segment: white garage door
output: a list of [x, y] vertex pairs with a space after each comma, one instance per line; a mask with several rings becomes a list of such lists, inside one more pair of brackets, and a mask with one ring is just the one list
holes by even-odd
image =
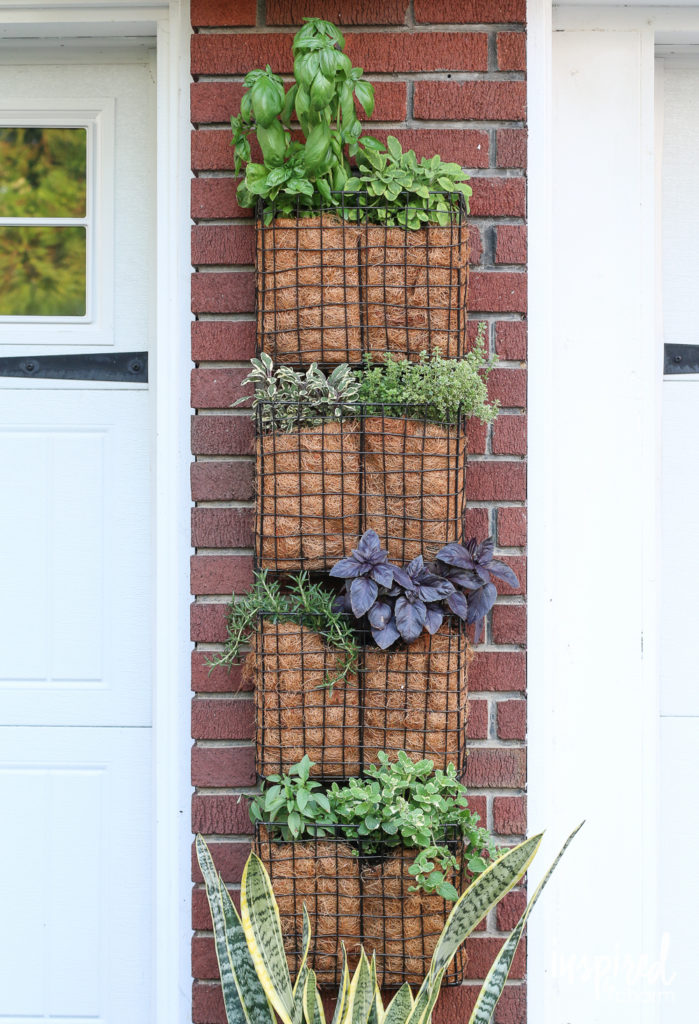
[[0, 57], [0, 564], [0, 810], [3, 825], [0, 846], [0, 1022], [62, 1021], [149, 1024], [152, 1018], [152, 824], [151, 761], [152, 579], [151, 465], [152, 415], [147, 356], [153, 328], [154, 252], [154, 69], [151, 51], [116, 48], [23, 54], [14, 42]]
[[[699, 572], [699, 301], [699, 62], [685, 58], [658, 63], [663, 92], [662, 125], [663, 318], [666, 370], [663, 383], [662, 463], [662, 566], [660, 728], [660, 863], [659, 910], [667, 957], [662, 1024], [681, 1024], [696, 1017], [696, 990], [697, 950], [695, 913], [699, 898], [699, 886], [694, 868], [694, 854], [699, 844], [699, 604], [698, 595]], [[679, 858], [689, 858], [689, 868], [678, 869]]]

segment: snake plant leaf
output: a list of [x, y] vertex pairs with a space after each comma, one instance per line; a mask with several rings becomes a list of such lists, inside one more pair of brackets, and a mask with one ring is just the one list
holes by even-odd
[[555, 860], [539, 884], [518, 923], [502, 947], [491, 967], [481, 988], [468, 1024], [489, 1024], [496, 1005], [501, 995], [529, 915], [567, 848], [581, 827], [582, 822], [570, 835], [559, 852]]
[[396, 993], [386, 1009], [383, 1024], [404, 1024], [413, 1008], [414, 1002], [410, 986], [406, 981]]
[[455, 904], [435, 948], [430, 967], [429, 977], [432, 981], [439, 972], [447, 968], [459, 947], [482, 919], [524, 875], [539, 847], [543, 834], [538, 834], [506, 852], [477, 877]]
[[196, 849], [198, 861], [204, 878], [214, 931], [215, 945], [221, 981], [224, 1003], [228, 1024], [247, 1024], [244, 1010], [238, 992], [233, 971], [231, 958], [227, 941], [225, 919], [218, 874], [214, 866], [212, 857], [202, 836], [196, 835]]
[[245, 935], [240, 918], [221, 876], [219, 874], [219, 887], [225, 922], [228, 952], [239, 999], [245, 1016], [246, 1024], [275, 1024], [274, 1014], [268, 999], [256, 973], [253, 961], [248, 948]]
[[306, 980], [303, 991], [303, 1011], [306, 1024], [325, 1024], [325, 1017], [320, 995], [317, 988], [316, 973], [311, 969], [308, 970]]
[[342, 958], [343, 956], [342, 968], [335, 1010], [331, 1024], [341, 1024], [345, 1017], [346, 1007], [348, 1002], [350, 982], [349, 971], [346, 948], [342, 941]]
[[422, 988], [415, 1002], [415, 1006], [404, 1024], [430, 1024], [433, 1010], [439, 996], [442, 982], [446, 968], [438, 972], [434, 979], [423, 990]]
[[383, 1016], [383, 1006], [377, 974], [376, 961], [376, 955], [374, 951], [370, 963], [371, 981], [374, 993], [374, 998], [369, 1013], [368, 1020], [368, 1024], [382, 1024]]
[[360, 959], [351, 983], [348, 1003], [344, 1021], [348, 1024], [367, 1024], [371, 1008], [374, 1002], [374, 993], [369, 962], [362, 947], [360, 955]]
[[247, 941], [257, 974], [268, 998], [284, 1024], [292, 1024], [293, 994], [284, 948], [279, 911], [274, 897], [270, 880], [262, 861], [252, 852], [244, 868], [241, 884], [241, 915]]
[[311, 938], [311, 928], [306, 906], [304, 901], [303, 909], [302, 952], [302, 960], [296, 980], [293, 987], [293, 999], [292, 1016], [293, 1024], [303, 1024], [304, 1004], [304, 993], [305, 985], [308, 974], [308, 956]]

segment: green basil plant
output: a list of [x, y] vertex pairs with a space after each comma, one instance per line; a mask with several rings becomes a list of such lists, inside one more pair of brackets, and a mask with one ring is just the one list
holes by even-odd
[[[271, 67], [251, 71], [244, 79], [247, 90], [242, 97], [240, 115], [231, 119], [235, 171], [238, 175], [244, 167], [245, 175], [237, 191], [240, 206], [251, 207], [259, 197], [263, 200], [267, 223], [274, 213], [279, 216], [312, 215], [317, 209], [340, 203], [335, 193], [342, 193], [350, 176], [349, 158], [357, 155], [362, 128], [355, 111], [355, 98], [369, 117], [375, 108], [373, 86], [362, 79], [363, 69], [354, 67], [344, 52], [344, 37], [331, 22], [309, 17], [292, 42], [294, 83], [287, 89], [281, 77], [273, 73]], [[252, 162], [250, 134], [256, 136], [262, 155], [262, 163]], [[295, 112], [304, 142], [293, 140], [289, 124]], [[381, 144], [372, 139], [364, 139], [362, 144], [369, 149], [382, 149]]]

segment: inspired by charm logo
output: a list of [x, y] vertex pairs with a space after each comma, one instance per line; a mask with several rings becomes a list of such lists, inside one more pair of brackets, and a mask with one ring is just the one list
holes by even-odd
[[646, 954], [635, 956], [623, 953], [617, 945], [611, 953], [584, 955], [575, 953], [568, 955], [555, 951], [552, 957], [552, 977], [564, 985], [592, 987], [596, 998], [626, 1003], [631, 1002], [645, 1003], [670, 1000], [674, 997], [672, 987], [677, 976], [670, 964], [670, 935], [666, 931], [661, 937], [658, 956], [653, 958]]

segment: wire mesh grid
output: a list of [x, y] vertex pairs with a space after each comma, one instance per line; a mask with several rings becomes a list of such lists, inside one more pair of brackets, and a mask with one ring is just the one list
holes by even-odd
[[310, 774], [325, 781], [360, 774], [370, 765], [377, 763], [381, 749], [393, 760], [402, 749], [415, 761], [430, 757], [438, 769], [453, 763], [461, 775], [465, 768], [465, 734], [467, 714], [467, 665], [469, 652], [465, 633], [458, 620], [447, 620], [435, 635], [424, 634], [410, 645], [400, 644], [384, 652], [371, 643], [371, 635], [360, 632], [356, 666], [350, 666], [346, 653], [327, 647], [321, 635], [295, 621], [277, 622], [260, 615], [248, 663], [255, 683], [257, 772], [262, 776], [286, 772], [306, 754], [315, 764]]
[[[462, 193], [434, 193], [452, 209], [447, 225], [428, 224], [418, 229], [389, 225], [396, 217], [395, 205], [381, 207], [365, 191], [333, 194], [333, 202], [307, 216], [298, 202], [295, 218], [270, 216], [259, 202], [257, 213], [257, 349], [266, 351], [275, 361], [295, 366], [360, 362], [364, 353], [379, 355], [387, 352], [412, 359], [439, 348], [444, 357], [461, 358], [466, 352], [466, 307], [469, 251], [465, 201]], [[407, 224], [412, 212], [423, 209], [408, 204], [400, 213]]]
[[405, 563], [420, 554], [428, 560], [446, 543], [462, 540], [465, 508], [466, 422], [460, 415], [450, 424], [432, 422], [425, 407], [391, 406], [383, 404], [343, 403], [343, 415], [329, 422], [313, 423], [310, 407], [303, 402], [290, 403], [285, 425], [269, 427], [273, 405], [262, 402], [257, 407], [257, 456], [256, 567], [282, 573], [303, 569], [328, 571], [337, 560], [348, 555], [366, 529], [375, 529], [392, 562]]
[[[430, 958], [453, 905], [434, 893], [410, 892], [416, 883], [409, 870], [417, 851], [397, 848], [382, 856], [364, 852], [354, 839], [349, 839], [344, 825], [323, 826], [323, 835], [306, 836], [293, 842], [281, 842], [264, 825], [255, 826], [255, 849], [267, 867], [280, 911], [285, 947], [293, 975], [298, 972], [301, 961], [303, 912], [304, 902], [309, 915], [313, 935], [308, 965], [316, 971], [320, 986], [333, 987], [339, 984], [342, 965], [341, 942], [346, 946], [351, 969], [357, 964], [360, 945], [376, 957], [378, 982], [384, 988], [398, 987], [405, 982], [420, 984], [429, 967]], [[451, 846], [460, 867], [448, 878], [460, 893], [466, 886], [466, 870], [461, 853], [463, 846], [456, 827], [447, 827], [434, 841]], [[444, 984], [455, 985], [463, 980], [467, 956], [461, 948], [445, 975]]]

